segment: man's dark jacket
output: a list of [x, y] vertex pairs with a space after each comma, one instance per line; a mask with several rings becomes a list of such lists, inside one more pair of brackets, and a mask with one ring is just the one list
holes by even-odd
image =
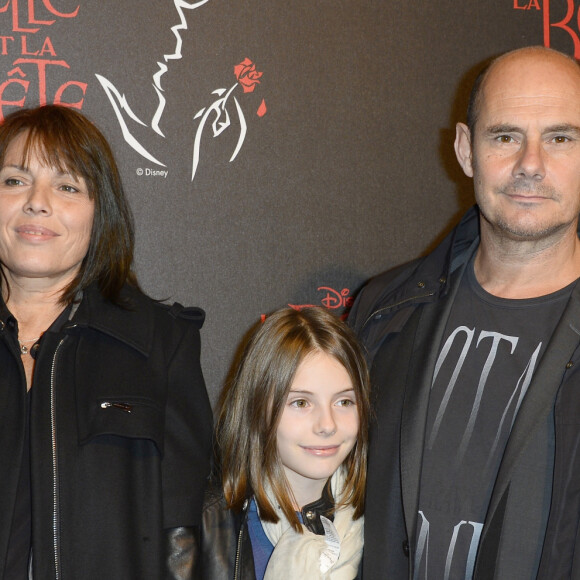
[[[478, 247], [478, 209], [472, 208], [448, 237], [429, 255], [375, 278], [362, 290], [349, 316], [349, 322], [366, 346], [371, 364], [375, 417], [372, 425], [365, 520], [365, 542], [363, 573], [364, 579], [386, 578], [393, 580], [412, 578], [420, 477], [429, 392], [436, 360], [451, 306], [465, 266]], [[538, 366], [513, 426], [494, 486], [479, 546], [474, 576], [475, 580], [516, 578], [526, 580], [518, 571], [518, 562], [534, 562], [542, 579], [580, 578], [580, 550], [575, 550], [580, 532], [580, 348], [580, 288], [577, 284]], [[537, 464], [538, 456], [549, 471], [553, 467], [553, 489], [544, 490], [542, 478], [529, 471], [527, 464]], [[524, 509], [528, 515], [527, 541], [523, 543], [519, 516]], [[550, 504], [549, 521], [541, 508]]]
[[[212, 415], [199, 363], [200, 345], [199, 330], [204, 318], [200, 309], [167, 308], [156, 303], [131, 287], [124, 288], [125, 309], [104, 300], [94, 287], [86, 290], [75, 316], [58, 331], [44, 333], [38, 353], [30, 404], [30, 442], [33, 531], [32, 556], [34, 579], [131, 580], [165, 580], [168, 530], [199, 525], [209, 461]], [[26, 384], [17, 341], [9, 331], [10, 319], [0, 320], [0, 466], [0, 562], [4, 564], [25, 438]]]

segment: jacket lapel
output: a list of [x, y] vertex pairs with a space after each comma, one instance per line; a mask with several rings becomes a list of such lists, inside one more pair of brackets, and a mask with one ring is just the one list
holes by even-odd
[[[530, 434], [539, 426], [545, 423], [546, 417], [553, 412], [554, 404], [567, 364], [571, 359], [580, 342], [580, 288], [578, 285], [573, 291], [572, 296], [540, 362], [518, 413], [503, 456], [485, 522], [492, 520], [509, 486], [512, 471], [520, 455], [530, 438]], [[488, 531], [485, 525], [482, 536], [482, 543]]]
[[401, 481], [405, 521], [411, 543], [415, 541], [415, 537], [423, 452], [430, 391], [435, 366], [444, 332], [452, 305], [463, 274], [463, 267], [456, 277], [446, 297], [423, 307], [415, 338], [412, 357], [406, 384], [405, 398], [403, 404], [401, 427]]

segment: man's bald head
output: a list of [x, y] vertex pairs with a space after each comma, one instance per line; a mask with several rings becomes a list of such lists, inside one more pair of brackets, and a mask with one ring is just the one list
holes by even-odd
[[521, 66], [525, 66], [526, 61], [535, 60], [547, 60], [560, 61], [576, 70], [580, 79], [580, 65], [574, 58], [553, 49], [540, 46], [532, 46], [518, 49], [508, 52], [496, 58], [488, 64], [475, 80], [470, 96], [467, 112], [467, 125], [470, 131], [471, 135], [473, 135], [479, 114], [486, 84], [491, 75], [503, 64], [508, 64], [514, 62], [521, 62]]

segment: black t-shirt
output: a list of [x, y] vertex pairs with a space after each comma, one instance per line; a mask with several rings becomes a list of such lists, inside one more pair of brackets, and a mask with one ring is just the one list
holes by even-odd
[[28, 569], [31, 540], [31, 510], [29, 444], [29, 426], [30, 392], [27, 392], [27, 422], [25, 432], [25, 438], [22, 455], [21, 469], [15, 503], [14, 513], [5, 567], [5, 579], [10, 580], [25, 580], [28, 576]]
[[562, 314], [575, 283], [553, 294], [531, 299], [504, 299], [495, 297], [486, 292], [475, 279], [472, 262], [467, 268], [451, 310], [435, 368], [430, 397], [421, 479], [416, 548], [416, 578], [431, 580], [472, 578], [476, 554], [492, 490], [514, 420], [545, 348]]

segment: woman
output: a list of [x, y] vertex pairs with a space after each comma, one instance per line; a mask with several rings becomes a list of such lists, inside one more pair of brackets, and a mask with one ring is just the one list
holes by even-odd
[[193, 529], [199, 522], [211, 437], [211, 412], [199, 363], [199, 332], [204, 316], [202, 310], [159, 305], [140, 292], [131, 269], [134, 243], [132, 220], [112, 152], [101, 132], [78, 111], [56, 105], [13, 112], [0, 127], [0, 399], [0, 466], [0, 562], [5, 563], [1, 579], [26, 578], [28, 568], [33, 578], [80, 579], [84, 580], [186, 578]]
[[363, 519], [369, 401], [369, 381], [364, 357], [353, 333], [335, 316], [320, 307], [301, 310], [285, 309], [272, 314], [251, 336], [233, 380], [225, 387], [220, 400], [216, 437], [221, 466], [221, 481], [208, 492], [203, 514], [200, 550], [195, 577], [204, 580], [277, 580], [283, 578], [350, 580], [356, 577], [363, 547]]

